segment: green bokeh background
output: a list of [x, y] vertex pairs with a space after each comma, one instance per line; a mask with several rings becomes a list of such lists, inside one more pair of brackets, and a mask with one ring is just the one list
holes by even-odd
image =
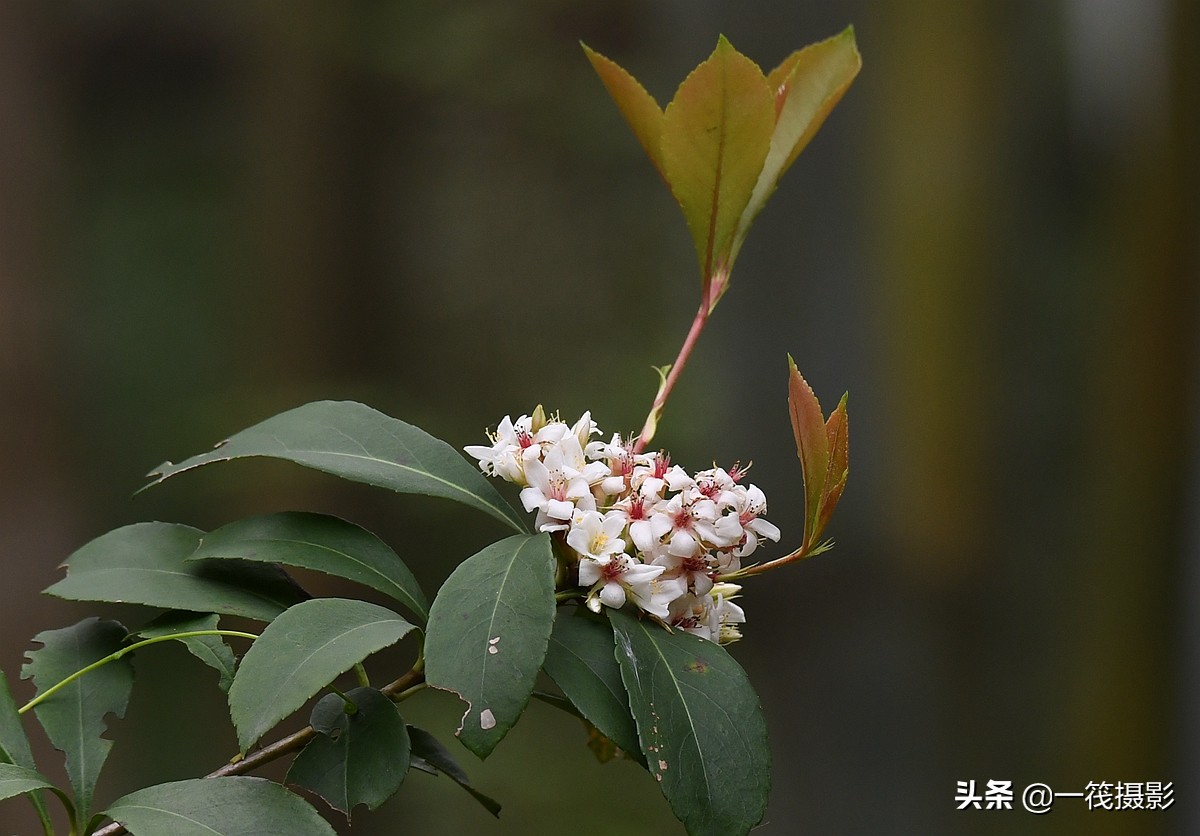
[[[836, 551], [746, 587], [747, 639], [732, 650], [759, 688], [772, 739], [775, 783], [763, 833], [1191, 833], [1199, 828], [1196, 703], [1200, 653], [1197, 425], [1200, 91], [1200, 10], [1189, 0], [714, 2], [227, 3], [164, 2], [0, 4], [0, 665], [21, 701], [31, 690], [15, 679], [32, 634], [79, 620], [96, 608], [39, 597], [71, 550], [115, 526], [151, 518], [212, 527], [251, 513], [290, 509], [336, 512], [384, 536], [433, 592], [458, 561], [504, 533], [497, 523], [435, 500], [395, 496], [272, 462], [231, 463], [188, 475], [131, 500], [145, 473], [284, 409], [318, 398], [359, 399], [461, 446], [540, 402], [571, 420], [588, 408], [608, 433], [639, 428], [657, 384], [650, 367], [672, 359], [697, 302], [696, 267], [682, 218], [580, 52], [579, 39], [627, 66], [661, 102], [722, 34], [768, 69], [798, 47], [855, 24], [865, 69], [756, 223], [724, 299], [666, 412], [658, 440], [690, 468], [749, 461], [787, 543], [799, 538], [801, 491], [784, 398], [789, 351], [828, 407], [850, 389], [852, 480], [832, 527]], [[497, 823], [447, 781], [416, 774], [381, 811], [356, 813], [354, 833], [659, 834], [680, 832], [653, 781], [629, 763], [596, 764], [577, 721], [537, 703], [484, 764], [450, 740], [480, 788], [506, 805]], [[173, 647], [139, 653], [137, 688], [97, 795], [102, 804], [137, 786], [209, 772], [235, 749], [212, 673]], [[1089, 781], [1175, 781], [1177, 800], [1169, 812], [1087, 812], [1079, 799], [1061, 799], [1052, 815], [953, 809], [956, 780], [1081, 789]], [[452, 696], [424, 692], [405, 705], [411, 720], [449, 738], [460, 710]], [[4, 832], [34, 832], [25, 804], [0, 803]], [[36, 732], [47, 774], [63, 779], [60, 760]], [[385, 661], [406, 666], [412, 648], [404, 644]], [[306, 576], [321, 593], [352, 591]]]

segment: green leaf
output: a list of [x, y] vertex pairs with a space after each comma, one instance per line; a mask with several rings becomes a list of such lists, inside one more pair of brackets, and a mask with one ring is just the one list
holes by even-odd
[[229, 693], [230, 712], [243, 753], [277, 723], [301, 707], [303, 703], [341, 674], [373, 653], [398, 641], [415, 628], [412, 624], [388, 609], [363, 601], [335, 598], [322, 598], [304, 602], [289, 609], [269, 624], [243, 656]]
[[[0, 765], [9, 764], [32, 771], [36, 766], [26, 733], [3, 671], [0, 669]], [[30, 791], [29, 798], [44, 825], [50, 822], [44, 801], [40, 793]]]
[[357, 707], [353, 714], [347, 714], [345, 701], [337, 694], [326, 695], [315, 705], [309, 722], [318, 733], [296, 757], [287, 774], [287, 782], [308, 789], [322, 797], [334, 808], [347, 814], [360, 803], [374, 810], [396, 792], [408, 771], [411, 747], [407, 728], [395, 704], [380, 691], [366, 687], [350, 690], [347, 695]]
[[54, 785], [34, 770], [29, 768], [9, 763], [0, 763], [0, 801], [24, 793], [32, 793], [40, 789], [55, 789]]
[[229, 776], [187, 780], [148, 787], [125, 796], [113, 803], [103, 814], [121, 823], [135, 836], [289, 836], [335, 836], [335, 832], [310, 804], [277, 784], [262, 778]]
[[811, 546], [819, 535], [819, 513], [829, 467], [829, 440], [819, 401], [789, 355], [789, 389], [788, 404], [798, 457], [801, 463], [805, 494], [805, 528], [804, 541], [806, 546]]
[[318, 571], [358, 582], [393, 598], [413, 611], [423, 623], [428, 618], [428, 603], [414, 576], [394, 551], [375, 535], [356, 525], [332, 516], [302, 512], [285, 512], [253, 517], [228, 524], [203, 536], [199, 547], [190, 559], [212, 559], [235, 558], [250, 561], [284, 564]]
[[46, 832], [52, 832], [53, 823], [49, 817], [39, 791], [47, 789], [54, 793], [62, 802], [70, 818], [75, 820], [75, 810], [69, 796], [33, 769], [9, 763], [0, 763], [0, 801], [22, 794], [27, 794], [37, 811]]
[[738, 223], [750, 199], [770, 146], [775, 120], [773, 95], [760, 68], [740, 53], [722, 35], [712, 55], [684, 80], [664, 114], [660, 147], [667, 180], [683, 212], [692, 235], [700, 266], [705, 298], [711, 309], [725, 288]]
[[849, 27], [838, 35], [795, 52], [767, 76], [767, 82], [775, 100], [776, 119], [767, 155], [750, 199], [742, 213], [730, 260], [736, 259], [749, 227], [775, 189], [781, 177], [819, 129], [832, 109], [840, 100], [861, 68], [861, 58], [856, 47], [853, 28]]
[[311, 403], [283, 412], [228, 438], [211, 451], [189, 458], [178, 464], [166, 462], [147, 475], [155, 478], [147, 488], [179, 473], [211, 463], [246, 457], [268, 457], [287, 460], [350, 480], [398, 491], [448, 498], [481, 510], [522, 532], [528, 530], [524, 522], [475, 467], [468, 463], [454, 448], [414, 426], [355, 402], [324, 401]]
[[10, 763], [29, 769], [35, 769], [35, 764], [28, 739], [4, 674], [0, 670], [0, 763]]
[[[35, 714], [54, 746], [65, 753], [68, 776], [74, 790], [79, 826], [87, 821], [95, 785], [113, 742], [102, 737], [106, 729], [105, 717], [110, 713], [122, 718], [133, 686], [133, 669], [128, 659], [122, 658], [108, 663], [72, 682], [35, 707]], [[128, 633], [119, 622], [91, 617], [67, 628], [40, 632], [33, 640], [44, 647], [30, 652], [22, 674], [23, 678], [32, 679], [40, 694], [76, 672], [121, 649]]]
[[274, 567], [218, 561], [190, 563], [187, 559], [198, 546], [203, 531], [185, 525], [151, 522], [121, 527], [90, 542], [71, 555], [65, 563], [69, 576], [45, 590], [47, 594], [73, 600], [133, 603], [179, 610], [221, 613], [269, 621], [290, 606], [308, 597], [286, 574]]
[[546, 653], [555, 613], [554, 586], [555, 562], [548, 534], [511, 536], [486, 548], [464, 561], [449, 577], [435, 598], [431, 611], [425, 648], [427, 682], [434, 687], [454, 691], [469, 704], [458, 733], [463, 745], [484, 759], [515, 723], [527, 703]]
[[586, 44], [581, 44], [587, 57], [646, 153], [663, 178], [667, 179], [660, 147], [663, 117], [662, 109], [653, 98], [633, 76], [614, 62], [589, 48]]
[[[192, 636], [178, 639], [194, 656], [218, 672], [220, 689], [227, 693], [232, 682], [236, 666], [236, 657], [220, 635]], [[217, 614], [204, 614], [176, 611], [166, 613], [141, 629], [138, 634], [145, 638], [151, 638], [181, 633], [218, 629], [219, 619]]]
[[769, 792], [770, 768], [766, 729], [758, 699], [742, 668], [718, 645], [683, 631], [668, 632], [657, 624], [620, 611], [610, 610], [617, 656], [650, 771], [654, 774], [673, 810], [691, 835], [733, 836], [747, 833], [763, 817]]
[[499, 817], [501, 805], [493, 799], [474, 788], [464, 770], [457, 764], [444, 746], [430, 733], [422, 729], [409, 725], [408, 730], [412, 748], [412, 765], [425, 771], [445, 774], [464, 789], [495, 817]]
[[557, 615], [544, 664], [545, 670], [583, 717], [603, 735], [632, 757], [643, 762], [637, 735], [619, 665], [614, 655], [612, 629], [603, 619], [586, 614], [584, 610], [561, 608]]

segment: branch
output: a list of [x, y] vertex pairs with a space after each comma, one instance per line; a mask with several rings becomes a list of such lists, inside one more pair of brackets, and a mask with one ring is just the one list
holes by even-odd
[[[242, 775], [264, 765], [303, 748], [316, 733], [311, 725], [306, 727], [241, 759], [230, 762], [205, 776], [209, 778]], [[383, 688], [380, 691], [393, 700], [399, 698], [412, 686], [424, 681], [423, 664], [419, 661], [411, 670]], [[116, 836], [127, 833], [125, 827], [117, 821], [93, 832], [92, 836]]]
[[707, 321], [711, 308], [706, 298], [696, 313], [691, 326], [677, 357], [671, 366], [658, 391], [646, 420], [633, 448], [634, 454], [641, 453], [652, 439], [656, 431], [658, 422], [666, 402], [692, 351]]

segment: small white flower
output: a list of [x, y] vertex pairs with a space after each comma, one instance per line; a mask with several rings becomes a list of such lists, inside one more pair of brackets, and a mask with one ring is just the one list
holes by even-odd
[[712, 500], [720, 507], [726, 507], [732, 502], [734, 497], [732, 491], [737, 487], [734, 480], [724, 469], [716, 467], [697, 473], [694, 478], [694, 486], [696, 491], [707, 498]]
[[712, 608], [718, 624], [718, 636], [717, 641], [721, 644], [727, 644], [737, 641], [742, 637], [738, 625], [745, 623], [745, 614], [741, 607], [732, 603], [732, 599], [738, 596], [741, 590], [740, 586], [734, 584], [722, 583], [714, 586], [710, 593], [713, 603]]
[[730, 600], [740, 593], [740, 587], [735, 584], [716, 584], [706, 595], [690, 594], [681, 597], [672, 603], [667, 621], [671, 625], [716, 643], [725, 644], [738, 640], [741, 636], [737, 625], [745, 622], [745, 612]]
[[591, 419], [590, 411], [585, 411], [578, 421], [570, 428], [570, 432], [576, 437], [579, 442], [581, 449], [586, 448], [589, 444], [591, 436], [601, 433], [595, 421]]
[[671, 528], [669, 516], [656, 513], [657, 507], [664, 503], [654, 497], [643, 495], [639, 493], [620, 500], [614, 505], [610, 514], [619, 516], [628, 527], [630, 539], [633, 543], [636, 550], [643, 555], [643, 562], [649, 562], [659, 549], [661, 539]]
[[509, 416], [505, 416], [498, 426], [495, 433], [488, 433], [492, 445], [469, 445], [464, 448], [465, 452], [478, 460], [481, 471], [488, 476], [499, 476], [507, 481], [525, 484], [521, 463], [524, 452], [533, 445], [533, 435], [530, 430], [530, 416], [521, 416], [515, 424]]
[[679, 579], [684, 585], [685, 589], [690, 589], [700, 595], [707, 594], [713, 586], [712, 572], [714, 567], [708, 553], [704, 552], [689, 556], [681, 556], [673, 554], [669, 551], [659, 553], [654, 557], [653, 564], [664, 567], [663, 579]]
[[634, 463], [634, 469], [630, 481], [631, 488], [640, 494], [646, 496], [661, 497], [666, 486], [666, 475], [671, 468], [669, 455], [664, 452], [652, 452], [639, 455]]
[[577, 511], [573, 517], [570, 530], [567, 535], [567, 544], [584, 558], [603, 563], [612, 557], [623, 552], [626, 544], [621, 535], [625, 526], [625, 520], [618, 514], [601, 515], [598, 511]]
[[665, 515], [670, 523], [668, 534], [668, 552], [678, 557], [692, 557], [709, 548], [727, 548], [740, 542], [742, 535], [741, 527], [736, 517], [729, 515], [718, 516], [717, 506], [712, 500], [702, 497], [689, 500], [687, 491], [670, 498], [656, 513]]
[[637, 562], [627, 555], [620, 554], [603, 563], [586, 557], [579, 563], [579, 577], [581, 586], [591, 586], [587, 598], [587, 606], [595, 612], [600, 612], [602, 605], [619, 609], [629, 598], [640, 608], [653, 615], [663, 618], [667, 617], [669, 600], [681, 593], [676, 583], [659, 584], [655, 581], [663, 571], [662, 567], [645, 565]]
[[753, 484], [748, 487], [736, 486], [731, 493], [735, 499], [730, 506], [731, 511], [736, 514], [745, 537], [734, 550], [734, 556], [738, 558], [746, 557], [755, 551], [761, 539], [767, 539], [778, 543], [780, 536], [780, 529], [759, 515], [766, 514], [766, 499], [764, 493]]
[[595, 511], [595, 503], [586, 479], [577, 471], [564, 462], [563, 450], [573, 442], [579, 447], [573, 436], [567, 436], [563, 442], [553, 447], [543, 461], [532, 459], [526, 461], [524, 467], [528, 485], [519, 495], [526, 512], [537, 512], [535, 523], [536, 530], [546, 532], [567, 529], [577, 508], [584, 511]]

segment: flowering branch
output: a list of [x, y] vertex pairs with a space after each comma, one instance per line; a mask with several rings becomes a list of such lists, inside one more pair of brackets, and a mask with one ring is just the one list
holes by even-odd
[[[292, 409], [225, 439], [212, 450], [155, 470], [156, 482], [201, 465], [263, 455], [396, 491], [444, 497], [499, 518], [518, 532], [463, 560], [430, 604], [401, 558], [370, 532], [328, 515], [288, 512], [250, 517], [209, 532], [167, 522], [129, 525], [95, 539], [68, 558], [68, 577], [46, 591], [67, 599], [127, 602], [177, 610], [167, 627], [157, 621], [135, 645], [123, 624], [95, 618], [39, 635], [26, 672], [42, 692], [19, 711], [0, 677], [0, 762], [0, 781], [26, 794], [50, 788], [66, 803], [73, 833], [116, 834], [162, 830], [160, 815], [186, 815], [208, 833], [268, 821], [277, 831], [314, 836], [333, 832], [312, 806], [277, 783], [243, 776], [266, 764], [294, 754], [286, 781], [319, 796], [347, 815], [362, 803], [373, 809], [395, 793], [411, 765], [449, 775], [495, 816], [500, 805], [475, 790], [435, 736], [406, 724], [394, 705], [428, 687], [454, 692], [469, 704], [457, 737], [481, 758], [490, 753], [522, 714], [542, 671], [563, 690], [551, 703], [577, 710], [602, 749], [622, 748], [649, 769], [689, 833], [747, 834], [766, 810], [770, 759], [760, 702], [741, 667], [719, 647], [741, 638], [740, 580], [823, 552], [833, 545], [821, 535], [844, 490], [848, 471], [848, 425], [845, 398], [828, 417], [793, 363], [787, 399], [806, 491], [800, 547], [775, 560], [742, 566], [766, 540], [778, 543], [782, 532], [766, 519], [767, 499], [739, 464], [688, 472], [663, 451], [647, 452], [669, 398], [728, 282], [748, 229], [784, 174], [853, 80], [861, 64], [850, 29], [791, 55], [767, 74], [721, 36], [711, 56], [688, 75], [664, 109], [625, 70], [585, 46], [587, 56], [682, 210], [700, 266], [699, 305], [673, 363], [658, 369], [661, 381], [639, 435], [604, 441], [589, 412], [572, 425], [542, 410], [501, 421], [486, 444], [466, 447], [483, 473], [516, 484], [531, 526], [447, 444], [417, 427], [353, 402], [322, 401]], [[255, 641], [238, 662], [223, 641], [189, 647], [222, 675], [242, 754], [323, 690], [307, 726], [205, 775], [137, 790], [92, 816], [96, 781], [110, 744], [104, 736], [107, 715], [123, 716], [134, 680], [127, 654], [152, 642], [235, 635]], [[370, 602], [339, 598], [309, 599], [276, 564], [320, 571], [367, 585], [415, 612], [425, 638], [410, 670], [380, 690], [371, 688], [362, 661], [417, 628], [404, 617]], [[36, 773], [19, 717], [33, 708], [54, 745], [67, 753], [73, 800]], [[221, 612], [269, 622], [261, 636], [215, 629]], [[331, 683], [353, 667], [359, 687], [342, 692]], [[589, 611], [564, 619], [558, 606], [570, 601]], [[37, 794], [31, 796], [47, 834], [53, 827]]]

